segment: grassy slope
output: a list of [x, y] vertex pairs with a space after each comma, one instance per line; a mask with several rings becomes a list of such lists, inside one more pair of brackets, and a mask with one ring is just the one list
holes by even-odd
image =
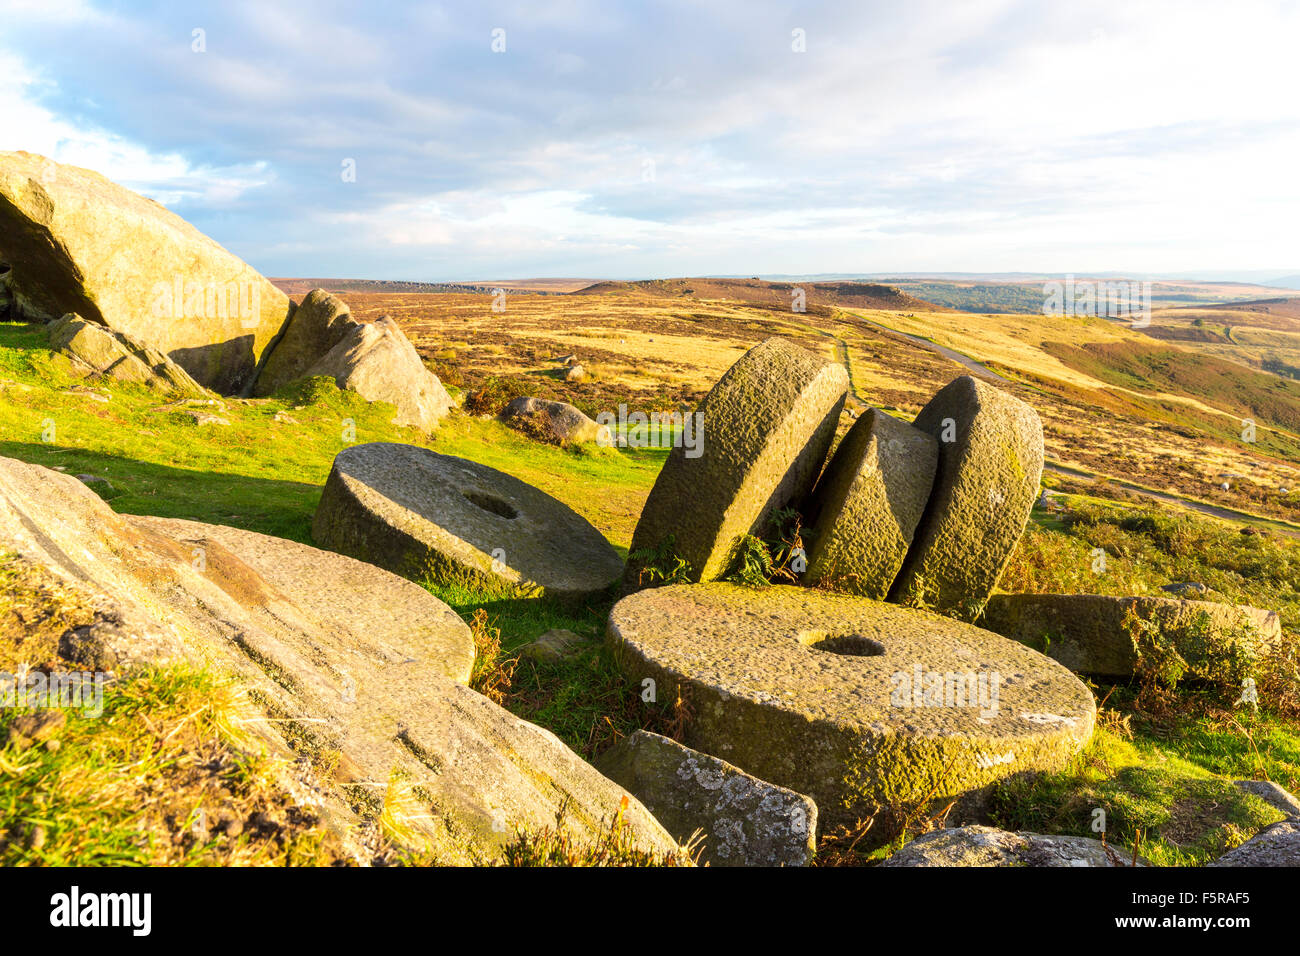
[[[356, 440], [426, 443], [419, 433], [388, 424], [391, 411], [328, 389], [300, 408], [290, 398], [226, 403], [227, 426], [196, 426], [181, 410], [158, 410], [163, 400], [144, 390], [114, 386], [108, 403], [65, 392], [80, 385], [63, 361], [43, 350], [40, 332], [23, 326], [0, 325], [0, 454], [108, 478], [114, 489], [104, 494], [118, 511], [194, 518], [309, 541], [310, 518], [334, 454], [342, 447], [343, 420], [355, 419]], [[1228, 818], [1210, 820], [1185, 847], [1186, 821], [1173, 811], [1192, 780], [1219, 774], [1266, 777], [1300, 790], [1300, 728], [1265, 705], [1260, 714], [1236, 713], [1223, 701], [1173, 714], [1148, 715], [1124, 688], [1110, 702], [1132, 719], [1131, 739], [1100, 737], [1097, 746], [1111, 749], [1103, 758], [1090, 751], [1070, 773], [1046, 779], [1006, 803], [1002, 822], [1076, 831], [1090, 819], [1078, 803], [1082, 785], [1095, 788], [1103, 805], [1119, 809], [1116, 833], [1145, 829], [1149, 854], [1173, 862], [1193, 862], [1247, 835], [1268, 813], [1255, 804], [1232, 801]], [[1201, 579], [1232, 599], [1281, 609], [1289, 626], [1296, 626], [1300, 599], [1291, 583], [1300, 553], [1292, 542], [1250, 539], [1247, 552], [1215, 537], [1217, 526], [1189, 518], [1184, 546], [1171, 552], [1162, 525], [1115, 521], [1065, 523], [1041, 514], [1004, 579], [1008, 586], [1056, 590], [1149, 591], [1170, 580]], [[436, 450], [482, 461], [538, 485], [590, 518], [615, 544], [626, 547], [642, 502], [662, 461], [663, 452], [615, 452], [590, 457], [528, 441], [492, 422], [456, 415], [427, 444]], [[600, 642], [593, 642], [576, 661], [560, 664], [515, 663], [505, 705], [553, 730], [583, 754], [593, 755], [619, 735], [639, 726], [670, 728], [669, 709], [647, 709], [612, 666]], [[467, 619], [483, 608], [508, 654], [557, 625], [594, 638], [603, 631], [607, 602], [572, 613], [541, 603], [433, 585], [433, 589]], [[1109, 578], [1099, 582], [1087, 573], [1094, 545], [1115, 551]], [[1134, 768], [1166, 767], [1173, 777], [1154, 781]], [[1167, 811], [1179, 828], [1151, 823]], [[41, 440], [49, 419], [55, 423], [54, 442]], [[275, 422], [277, 411], [292, 416], [296, 424]]]

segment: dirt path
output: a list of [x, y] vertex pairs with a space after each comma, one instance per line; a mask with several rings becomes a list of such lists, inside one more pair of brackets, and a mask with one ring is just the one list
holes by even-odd
[[966, 355], [950, 348], [938, 344], [925, 338], [896, 330], [873, 321], [855, 313], [844, 313], [889, 337], [905, 341], [937, 354], [962, 366], [972, 373], [981, 377], [1000, 382], [1007, 382], [1007, 379]]

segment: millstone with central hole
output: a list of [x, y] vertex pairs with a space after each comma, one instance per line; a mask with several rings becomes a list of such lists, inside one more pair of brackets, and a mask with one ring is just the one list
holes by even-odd
[[408, 445], [374, 442], [349, 448], [336, 457], [314, 518], [312, 534], [318, 545], [377, 565], [414, 580], [493, 587], [506, 586], [518, 592], [550, 596], [563, 600], [580, 600], [603, 591], [622, 574], [622, 562], [615, 550], [593, 526], [565, 505], [536, 488], [502, 472], [474, 462]]
[[611, 611], [607, 636], [623, 671], [643, 694], [652, 686], [658, 702], [673, 702], [681, 691], [687, 743], [763, 779], [809, 795], [817, 802], [823, 823], [851, 823], [886, 805], [896, 807], [977, 793], [999, 778], [1026, 771], [1059, 769], [1084, 746], [1092, 732], [1096, 708], [1091, 693], [1072, 673], [1047, 657], [996, 634], [938, 615], [848, 595], [784, 586], [753, 589], [714, 582], [641, 591], [618, 602]]

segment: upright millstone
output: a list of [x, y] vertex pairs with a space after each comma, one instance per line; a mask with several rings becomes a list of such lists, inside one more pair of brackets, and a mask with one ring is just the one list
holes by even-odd
[[[781, 338], [771, 338], [749, 350], [726, 372], [701, 403], [703, 433], [701, 445], [693, 450], [681, 445], [673, 448], [646, 502], [631, 545], [631, 552], [670, 549], [689, 564], [691, 581], [711, 581], [728, 572], [737, 545], [745, 534], [761, 535], [773, 511], [807, 495], [824, 464], [848, 387], [848, 375], [842, 365]], [[642, 577], [645, 562], [629, 561], [623, 587], [631, 591], [650, 583]]]
[[938, 469], [928, 505], [901, 570], [890, 591], [890, 600], [908, 603], [920, 602], [931, 608], [968, 617], [977, 615], [998, 581], [1027, 522], [1039, 488], [1044, 458], [1042, 425], [1033, 408], [1002, 390], [964, 375], [943, 388], [918, 415], [913, 425], [938, 439]]
[[816, 533], [809, 536], [806, 583], [826, 582], [841, 590], [877, 599], [884, 598], [899, 570], [927, 503], [935, 476], [938, 458], [937, 442], [933, 437], [876, 409], [870, 409], [848, 432], [833, 455], [814, 492], [807, 516]]

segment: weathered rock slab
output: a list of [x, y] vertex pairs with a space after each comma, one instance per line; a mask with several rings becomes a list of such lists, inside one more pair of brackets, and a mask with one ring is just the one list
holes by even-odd
[[48, 341], [52, 349], [68, 357], [76, 367], [88, 373], [187, 396], [201, 396], [211, 394], [200, 385], [181, 367], [160, 351], [137, 341], [129, 336], [89, 322], [74, 314], [67, 314], [47, 327]]
[[476, 582], [489, 587], [504, 585], [565, 600], [582, 600], [606, 590], [621, 575], [622, 560], [601, 534], [576, 512], [533, 486], [481, 464], [408, 445], [377, 443], [349, 447], [336, 457], [313, 522], [313, 538], [319, 545], [378, 565], [413, 580]]
[[873, 407], [851, 427], [835, 451], [812, 496], [808, 518], [815, 531], [807, 550], [806, 583], [828, 582], [839, 590], [883, 600], [901, 567], [929, 498], [938, 462], [937, 441], [929, 435]]
[[[268, 719], [254, 728], [305, 758], [335, 765], [330, 791], [322, 781], [329, 808], [346, 831], [360, 820], [374, 824], [396, 779], [420, 783], [404, 819], [443, 863], [493, 861], [519, 827], [534, 831], [553, 826], [562, 807], [566, 826], [582, 841], [608, 829], [626, 794], [547, 731], [515, 717], [463, 684], [473, 653], [468, 629], [447, 606], [411, 582], [343, 556], [245, 531], [178, 520], [119, 517], [73, 476], [0, 458], [0, 550], [15, 552], [86, 594], [97, 613], [92, 625], [66, 637], [63, 653], [93, 669], [120, 668], [167, 659], [189, 660], [237, 674]], [[676, 844], [638, 801], [630, 800], [622, 816], [637, 845], [666, 853]]]
[[969, 376], [961, 376], [939, 391], [914, 420], [914, 426], [938, 439], [939, 464], [930, 499], [900, 573], [891, 588], [890, 599], [909, 603], [919, 601], [937, 610], [973, 617], [994, 589], [1027, 522], [1038, 493], [1044, 459], [1042, 426], [1036, 411], [1006, 391]]
[[1288, 820], [1273, 825], [1263, 830], [1240, 846], [1207, 865], [1213, 867], [1300, 867], [1300, 822]]
[[[745, 534], [765, 534], [772, 512], [807, 495], [824, 464], [848, 388], [848, 376], [843, 366], [781, 338], [771, 338], [749, 350], [725, 373], [699, 406], [704, 428], [701, 445], [693, 453], [682, 444], [672, 449], [646, 502], [633, 537], [631, 551], [657, 551], [672, 537], [672, 550], [689, 563], [692, 581], [714, 581], [728, 572], [738, 543]], [[629, 562], [624, 586], [630, 590], [642, 586], [640, 563]]]
[[679, 689], [686, 704], [685, 742], [691, 746], [725, 760], [758, 777], [814, 798], [823, 823], [853, 823], [879, 806], [943, 796], [970, 796], [996, 779], [1022, 771], [1059, 769], [1090, 739], [1095, 715], [1094, 698], [1083, 684], [1063, 666], [1015, 642], [951, 618], [852, 596], [784, 585], [758, 589], [717, 583], [653, 588], [622, 599], [611, 610], [607, 638], [624, 673], [635, 682], [652, 679], [658, 699], [670, 701]]
[[807, 866], [815, 851], [817, 805], [808, 797], [759, 779], [718, 758], [694, 750], [660, 735], [640, 729], [614, 746], [594, 762], [598, 770], [636, 796], [680, 843], [686, 843], [698, 830], [705, 835], [701, 860], [715, 866]]
[[290, 314], [290, 300], [248, 265], [158, 203], [130, 191], [89, 170], [56, 163], [28, 152], [0, 153], [0, 259], [12, 266], [8, 284], [14, 313], [28, 321], [51, 321], [72, 312], [166, 354], [202, 385], [232, 395], [248, 385], [263, 354]]
[[[967, 826], [934, 831], [916, 837], [881, 864], [886, 867], [1126, 867], [1134, 864], [1132, 853], [1107, 846], [1098, 840], [1081, 837], [1005, 831], [985, 826]], [[1150, 865], [1139, 856], [1137, 866]]]
[[1216, 661], [1226, 661], [1242, 650], [1255, 657], [1268, 655], [1282, 636], [1278, 613], [1256, 608], [1174, 598], [1044, 594], [996, 594], [988, 600], [980, 625], [1041, 651], [1076, 672], [1111, 677], [1133, 676], [1138, 660], [1133, 640], [1124, 623], [1130, 612], [1156, 627], [1161, 635], [1197, 669], [1214, 668]]

